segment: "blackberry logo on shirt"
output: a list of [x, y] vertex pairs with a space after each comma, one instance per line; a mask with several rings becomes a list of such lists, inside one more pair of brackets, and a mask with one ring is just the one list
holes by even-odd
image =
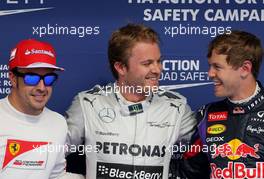
[[102, 176], [103, 175], [108, 174], [108, 171], [109, 169], [103, 165], [99, 165], [98, 168], [98, 170]]
[[118, 178], [135, 179], [161, 179], [163, 174], [163, 166], [147, 166], [131, 165], [123, 164], [109, 163], [97, 162], [97, 178], [103, 178], [114, 179]]

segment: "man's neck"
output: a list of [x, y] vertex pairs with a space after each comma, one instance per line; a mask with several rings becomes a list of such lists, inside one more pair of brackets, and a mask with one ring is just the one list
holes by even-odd
[[136, 93], [136, 92], [135, 88], [134, 90], [127, 90], [125, 89], [129, 89], [125, 87], [133, 88], [133, 86], [126, 86], [124, 83], [116, 82], [116, 84], [119, 88], [120, 89], [120, 93], [125, 99], [126, 100], [130, 102], [134, 102], [134, 103], [142, 101], [146, 99], [146, 95], [143, 93]]
[[126, 100], [132, 102], [136, 102], [134, 103], [142, 101], [146, 99], [146, 96], [141, 94], [127, 93], [122, 93], [121, 91], [121, 94]]
[[234, 99], [229, 99], [231, 102], [241, 104], [239, 103], [244, 103], [249, 101], [255, 96], [259, 93], [258, 92], [259, 87], [256, 81], [251, 81], [248, 83], [243, 85], [242, 88], [240, 95], [240, 98]]

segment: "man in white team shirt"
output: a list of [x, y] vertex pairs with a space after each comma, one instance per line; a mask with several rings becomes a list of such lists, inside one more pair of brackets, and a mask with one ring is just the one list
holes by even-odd
[[90, 90], [79, 93], [76, 97], [67, 113], [67, 121], [69, 129], [68, 136], [68, 141], [70, 144], [79, 145], [85, 142], [86, 160], [86, 179], [110, 179], [123, 178], [130, 179], [134, 178], [155, 179], [168, 179], [169, 165], [171, 157], [171, 149], [174, 143], [179, 140], [188, 140], [193, 132], [196, 121], [193, 117], [193, 114], [184, 97], [179, 94], [158, 89], [160, 75], [162, 68], [158, 34], [152, 29], [143, 25], [133, 24], [128, 24], [114, 32], [109, 41], [108, 52], [108, 56], [111, 69], [116, 80], [115, 84], [110, 84], [105, 87], [97, 86]]
[[55, 52], [52, 46], [45, 42], [30, 39], [19, 42], [11, 52], [9, 63], [9, 77], [12, 86], [10, 95], [0, 100], [0, 179], [50, 179], [63, 177], [71, 178], [65, 174], [64, 144], [66, 139], [67, 127], [64, 117], [57, 113], [45, 107], [52, 93], [52, 86], [59, 76], [55, 73], [56, 69], [60, 71], [64, 68], [56, 67], [56, 61]]

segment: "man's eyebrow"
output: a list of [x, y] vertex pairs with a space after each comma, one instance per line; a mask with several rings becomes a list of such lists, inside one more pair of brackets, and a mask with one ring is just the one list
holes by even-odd
[[160, 57], [157, 59], [147, 59], [142, 61], [142, 62], [147, 61], [160, 61], [164, 58]]

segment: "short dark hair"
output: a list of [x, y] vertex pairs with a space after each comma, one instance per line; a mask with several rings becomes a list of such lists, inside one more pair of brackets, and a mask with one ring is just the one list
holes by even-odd
[[247, 60], [251, 61], [252, 65], [252, 73], [255, 79], [257, 79], [262, 61], [263, 51], [261, 44], [261, 42], [259, 38], [252, 34], [244, 31], [239, 31], [235, 30], [228, 34], [223, 34], [218, 36], [213, 40], [209, 44], [207, 57], [209, 58], [212, 56], [212, 52], [213, 50], [218, 54], [220, 54], [227, 55], [226, 62], [236, 68], [242, 66], [243, 62]]
[[112, 33], [111, 37], [108, 43], [108, 58], [110, 66], [112, 73], [116, 80], [117, 78], [118, 80], [118, 73], [113, 65], [117, 62], [119, 62], [127, 66], [128, 66], [128, 59], [129, 59], [131, 55], [131, 51], [137, 42], [146, 42], [155, 43], [159, 44], [160, 40], [158, 34], [151, 28], [141, 24], [132, 24], [130, 23], [125, 26], [120, 28]]

